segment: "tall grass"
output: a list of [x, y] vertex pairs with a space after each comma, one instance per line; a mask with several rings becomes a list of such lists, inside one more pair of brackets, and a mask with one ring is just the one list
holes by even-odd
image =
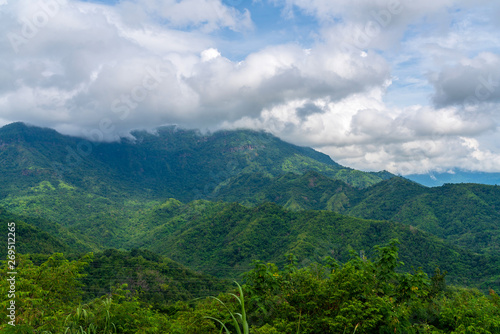
[[104, 311], [104, 322], [101, 328], [94, 322], [97, 322], [97, 317], [88, 310], [88, 305], [79, 305], [74, 312], [66, 317], [64, 324], [65, 329], [64, 334], [115, 334], [117, 331], [116, 326], [111, 321], [111, 316], [110, 311], [112, 303], [112, 298], [108, 297], [103, 300], [100, 308], [103, 313]]
[[[241, 309], [241, 313], [234, 313], [228, 308], [224, 302], [217, 298], [212, 296], [207, 297], [217, 301], [225, 307], [229, 313], [231, 317], [233, 326], [235, 327], [237, 334], [249, 334], [249, 326], [246, 314], [244, 295], [241, 286], [236, 282], [234, 282], [238, 287], [240, 297], [232, 293], [229, 294], [235, 297], [239, 304]], [[231, 333], [225, 324], [220, 320], [214, 317], [206, 316], [204, 318], [213, 320], [217, 322], [221, 325], [221, 333], [224, 329], [226, 334], [231, 334]], [[239, 322], [238, 323], [237, 317], [241, 320], [241, 326]]]

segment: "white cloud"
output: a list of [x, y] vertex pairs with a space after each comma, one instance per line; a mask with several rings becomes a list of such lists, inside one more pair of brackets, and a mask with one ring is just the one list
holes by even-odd
[[151, 21], [161, 22], [172, 28], [180, 28], [193, 27], [201, 30], [205, 32], [210, 32], [222, 28], [228, 28], [235, 31], [239, 31], [252, 28], [252, 23], [249, 11], [240, 12], [234, 8], [225, 6], [220, 0], [186, 0], [182, 1], [170, 0], [150, 0], [146, 1], [136, 0], [127, 0], [119, 3], [118, 8], [126, 23], [133, 26], [140, 25], [146, 20]]
[[202, 62], [206, 62], [212, 60], [221, 56], [220, 52], [216, 49], [212, 48], [210, 48], [201, 52], [201, 60]]
[[[500, 155], [489, 150], [476, 137], [496, 131], [497, 121], [484, 113], [469, 114], [459, 107], [451, 107], [440, 109], [416, 105], [400, 109], [388, 109], [383, 101], [384, 91], [377, 88], [366, 94], [354, 94], [342, 100], [333, 102], [298, 100], [263, 111], [259, 118], [253, 119], [247, 118], [225, 126], [236, 127], [264, 128], [291, 142], [312, 146], [334, 157], [337, 162], [356, 168], [372, 170], [387, 170], [399, 174], [424, 173], [434, 169], [444, 170], [459, 166], [473, 170], [481, 170], [496, 171], [495, 162], [500, 159]], [[300, 119], [297, 112], [308, 103], [313, 103], [320, 111]]]
[[[117, 7], [75, 2], [52, 2], [52, 12], [48, 21], [33, 31], [33, 36], [22, 35], [24, 27], [17, 22], [18, 17], [36, 17], [44, 8], [27, 5], [21, 1], [6, 16], [9, 30], [25, 39], [22, 44], [16, 45], [17, 53], [11, 48], [3, 48], [2, 54], [6, 58], [5, 77], [15, 77], [16, 88], [6, 84], [0, 87], [3, 94], [2, 106], [5, 115], [13, 115], [63, 129], [88, 129], [106, 118], [114, 120], [119, 131], [126, 132], [135, 126], [150, 127], [168, 123], [176, 123], [190, 127], [216, 127], [223, 121], [233, 121], [245, 116], [256, 117], [261, 111], [297, 98], [322, 98], [330, 100], [342, 99], [350, 94], [362, 92], [387, 81], [388, 67], [384, 60], [375, 54], [367, 54], [366, 61], [351, 59], [346, 54], [336, 53], [325, 44], [306, 50], [295, 44], [272, 46], [250, 54], [243, 61], [233, 62], [221, 55], [210, 36], [198, 30], [179, 31], [168, 27], [185, 21], [177, 15], [175, 20], [168, 16], [187, 4], [196, 7], [192, 2], [123, 2]], [[217, 2], [199, 0], [200, 9], [210, 5], [214, 8], [203, 16], [182, 14], [195, 26], [204, 25], [234, 28], [240, 20], [243, 26], [248, 26], [247, 15], [241, 15]], [[127, 12], [143, 11], [146, 19], [140, 26], [127, 21]], [[168, 20], [167, 26], [159, 25], [157, 15]]]
[[[274, 4], [283, 4], [290, 15], [298, 10], [317, 17], [322, 28], [308, 47], [295, 43], [282, 43], [254, 49], [237, 62], [229, 59], [219, 46], [227, 31], [243, 36], [255, 28], [250, 11], [240, 11], [224, 5], [220, 0], [137, 0], [123, 1], [111, 6], [68, 0], [46, 0], [44, 7], [27, 0], [2, 5], [0, 13], [0, 29], [6, 38], [0, 39], [0, 124], [18, 120], [55, 128], [65, 133], [80, 135], [99, 132], [104, 139], [110, 140], [135, 128], [150, 128], [165, 124], [214, 129], [225, 127], [249, 127], [269, 130], [286, 140], [315, 147], [331, 155], [334, 160], [355, 168], [376, 170], [385, 169], [399, 173], [422, 172], [438, 168], [445, 170], [458, 166], [474, 169], [499, 171], [498, 134], [500, 90], [494, 85], [500, 63], [497, 30], [492, 29], [496, 5], [489, 1], [479, 2], [486, 7], [470, 7], [471, 1], [431, 0], [416, 2], [373, 1], [275, 0]], [[490, 95], [476, 103], [463, 105], [464, 97], [476, 94], [479, 83], [485, 85], [479, 92]], [[114, 132], [102, 131], [109, 122], [113, 125]]]

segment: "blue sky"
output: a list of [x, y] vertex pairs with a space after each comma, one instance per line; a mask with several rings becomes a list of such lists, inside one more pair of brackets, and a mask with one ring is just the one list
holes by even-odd
[[216, 34], [220, 39], [220, 52], [233, 61], [240, 61], [253, 52], [271, 45], [287, 43], [297, 43], [304, 47], [310, 47], [314, 42], [313, 36], [319, 27], [318, 23], [312, 16], [299, 12], [292, 17], [285, 14], [282, 7], [275, 5], [270, 5], [265, 2], [256, 2], [235, 0], [233, 1], [226, 1], [227, 4], [236, 3], [235, 8], [242, 11], [249, 10], [252, 16], [253, 28], [244, 32], [236, 32], [227, 28], [220, 31]]
[[0, 106], [0, 125], [20, 121], [53, 128], [63, 133], [99, 140], [115, 140], [135, 129], [151, 129], [163, 125], [175, 124], [181, 127], [213, 131], [223, 128], [249, 128], [266, 130], [294, 144], [310, 146], [328, 154], [340, 164], [363, 170], [387, 170], [400, 174], [440, 172], [458, 168], [475, 171], [500, 172], [500, 134], [498, 129], [500, 94], [500, 2], [489, 0], [424, 0], [417, 2], [402, 0], [136, 0], [110, 1], [44, 0], [40, 2], [0, 0]]

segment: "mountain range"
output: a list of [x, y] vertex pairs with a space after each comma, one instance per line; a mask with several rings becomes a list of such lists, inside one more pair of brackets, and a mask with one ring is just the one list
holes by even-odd
[[222, 278], [235, 277], [249, 268], [253, 259], [283, 263], [286, 254], [294, 253], [303, 265], [330, 256], [345, 262], [354, 252], [370, 254], [374, 246], [397, 237], [401, 242], [401, 256], [407, 268], [420, 267], [430, 273], [437, 267], [447, 271], [450, 282], [483, 288], [500, 287], [500, 187], [475, 184], [451, 184], [430, 188], [387, 172], [363, 172], [339, 165], [329, 157], [312, 149], [289, 144], [267, 133], [247, 130], [222, 131], [210, 133], [167, 127], [160, 128], [155, 132], [138, 131], [118, 142], [100, 143], [60, 134], [53, 130], [14, 123], [0, 128], [0, 219], [4, 222], [14, 219], [19, 222], [21, 251], [25, 253], [43, 253], [60, 252], [75, 254], [91, 251], [100, 252], [115, 248], [122, 252], [141, 249], [178, 262], [192, 269]]

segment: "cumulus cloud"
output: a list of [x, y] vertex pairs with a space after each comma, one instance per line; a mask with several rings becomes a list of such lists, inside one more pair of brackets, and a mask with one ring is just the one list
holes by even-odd
[[[225, 126], [235, 127], [249, 127], [257, 129], [264, 128], [287, 140], [312, 146], [334, 157], [336, 161], [348, 166], [359, 166], [368, 170], [386, 170], [400, 174], [425, 173], [434, 170], [445, 170], [458, 166], [466, 169], [494, 171], [498, 168], [494, 163], [500, 159], [500, 155], [486, 147], [476, 138], [496, 132], [498, 119], [489, 113], [478, 110], [474, 113], [455, 106], [439, 109], [427, 106], [416, 105], [403, 108], [395, 108], [389, 109], [383, 100], [384, 89], [376, 88], [364, 94], [354, 94], [339, 101], [309, 100], [298, 100], [264, 110], [258, 119], [246, 118]], [[305, 108], [322, 110], [305, 116], [301, 112]]]
[[[176, 14], [180, 6], [196, 6], [193, 1], [177, 2], [150, 1], [140, 8], [147, 18], [154, 11], [154, 17], [138, 27], [127, 21], [127, 12], [139, 12], [140, 2], [122, 2], [118, 7], [53, 0], [49, 3], [52, 15], [48, 15], [43, 6], [13, 5], [9, 14], [4, 14], [4, 24], [10, 28], [10, 49], [4, 40], [3, 56], [10, 60], [5, 63], [5, 77], [15, 77], [15, 88], [6, 84], [1, 87], [4, 96], [0, 103], [5, 116], [18, 117], [65, 130], [81, 127], [88, 130], [104, 119], [111, 119], [122, 134], [135, 126], [150, 127], [168, 123], [175, 123], [190, 127], [208, 126], [213, 128], [224, 121], [259, 115], [263, 109], [297, 98], [322, 98], [337, 100], [354, 93], [362, 92], [387, 80], [389, 71], [387, 63], [374, 53], [364, 61], [333, 52], [323, 45], [308, 51], [295, 44], [272, 46], [250, 54], [241, 62], [234, 62], [221, 55], [210, 38], [204, 39], [206, 26], [232, 28], [239, 26], [248, 27], [248, 15], [224, 6], [218, 1], [199, 0], [199, 8], [210, 6], [210, 10], [197, 11], [183, 19]], [[193, 25], [196, 29], [182, 32], [169, 27], [180, 25]], [[168, 20], [167, 27], [158, 25], [156, 14]], [[42, 16], [48, 19], [43, 25], [36, 20]]]
[[[16, 120], [51, 127], [67, 134], [90, 137], [95, 140], [114, 140], [136, 128], [151, 128], [167, 124], [177, 124], [183, 127], [211, 129], [247, 127], [268, 130], [293, 143], [312, 146], [331, 155], [334, 160], [355, 168], [375, 170], [385, 169], [398, 173], [424, 172], [436, 168], [449, 169], [458, 165], [481, 170], [498, 170], [499, 148], [490, 143], [497, 139], [500, 66], [500, 51], [490, 45], [498, 45], [498, 36], [486, 29], [492, 26], [488, 20], [500, 6], [488, 1], [427, 0], [418, 2], [403, 0], [352, 1], [302, 0], [268, 0], [283, 9], [283, 21], [290, 20], [299, 12], [316, 20], [320, 27], [307, 46], [288, 41], [257, 46], [238, 60], [230, 59], [219, 46], [230, 43], [223, 36], [254, 34], [256, 29], [250, 9], [236, 9], [218, 0], [124, 0], [113, 6], [73, 0], [44, 0], [36, 2], [21, 0], [0, 5], [0, 30], [4, 35], [0, 42], [0, 125]], [[409, 91], [420, 97], [418, 103], [405, 102], [403, 93]], [[393, 103], [390, 97], [398, 93], [400, 103]], [[485, 12], [491, 13], [480, 23], [476, 23]], [[486, 7], [471, 10], [472, 3]], [[471, 15], [462, 14], [462, 10], [470, 10]]]
[[472, 59], [463, 59], [456, 65], [444, 68], [438, 73], [433, 73], [429, 78], [435, 88], [435, 93], [433, 97], [434, 103], [438, 106], [442, 106], [458, 104], [476, 104], [486, 102], [496, 102], [500, 101], [500, 56], [492, 53], [482, 53]]

